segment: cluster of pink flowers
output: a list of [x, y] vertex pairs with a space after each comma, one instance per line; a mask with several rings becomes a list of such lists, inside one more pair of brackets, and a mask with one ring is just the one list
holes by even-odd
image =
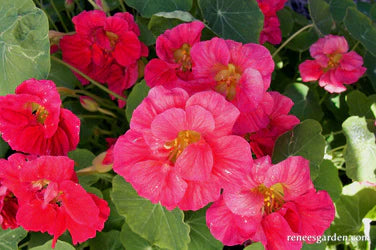
[[[138, 80], [138, 70], [141, 65], [139, 59], [148, 55], [148, 49], [139, 39], [140, 31], [132, 15], [126, 12], [122, 13], [117, 13], [111, 17], [106, 17], [106, 12], [99, 10], [92, 11], [83, 11], [72, 19], [76, 29], [76, 33], [72, 35], [66, 35], [59, 41], [63, 56], [63, 60], [70, 64], [95, 80], [108, 85], [109, 89], [118, 94], [124, 97], [124, 90], [130, 88]], [[76, 75], [84, 85], [89, 83], [77, 73]], [[119, 100], [119, 107], [126, 105], [124, 101]]]
[[[301, 247], [301, 242], [294, 245], [287, 242], [286, 234], [303, 235], [321, 235], [334, 218], [334, 206], [326, 191], [316, 192], [310, 178], [308, 161], [301, 157], [291, 157], [276, 165], [270, 164], [270, 159], [276, 139], [299, 123], [299, 119], [288, 114], [293, 104], [290, 99], [276, 92], [268, 92], [274, 65], [271, 55], [265, 47], [257, 44], [243, 44], [230, 40], [216, 38], [206, 41], [201, 41], [201, 32], [204, 26], [200, 21], [181, 24], [159, 36], [156, 43], [156, 51], [159, 58], [151, 60], [145, 69], [145, 81], [152, 88], [148, 95], [134, 111], [130, 124], [130, 129], [118, 139], [113, 150], [114, 162], [113, 169], [134, 187], [138, 194], [154, 203], [160, 203], [168, 209], [197, 210], [211, 202], [215, 203], [207, 210], [207, 223], [213, 235], [227, 245], [240, 244], [248, 240], [260, 241], [269, 249], [278, 249], [292, 247]], [[282, 231], [280, 237], [271, 237], [274, 231]], [[254, 163], [252, 151], [258, 158]], [[311, 211], [317, 221], [310, 217]], [[321, 212], [321, 219], [317, 218]]]
[[[156, 39], [157, 59], [153, 59], [145, 66], [145, 81], [151, 89], [148, 95], [134, 111], [128, 131], [117, 139], [108, 139], [111, 146], [99, 161], [98, 165], [111, 167], [135, 188], [138, 194], [154, 203], [160, 203], [168, 209], [198, 210], [213, 202], [207, 213], [207, 224], [212, 234], [226, 245], [240, 244], [248, 240], [261, 242], [268, 249], [300, 249], [303, 242], [288, 242], [287, 235], [310, 235], [321, 236], [334, 219], [334, 205], [326, 191], [316, 191], [310, 177], [309, 162], [300, 156], [290, 157], [274, 166], [270, 159], [277, 138], [298, 124], [300, 119], [288, 113], [294, 104], [290, 98], [269, 90], [274, 64], [269, 50], [258, 44], [245, 44], [215, 37], [201, 42], [201, 33], [205, 25], [198, 21], [182, 24], [165, 32]], [[30, 79], [19, 85], [14, 94], [0, 97], [0, 134], [13, 150], [22, 151], [0, 161], [0, 224], [5, 229], [21, 226], [27, 230], [46, 232], [54, 236], [53, 246], [66, 229], [70, 232], [74, 244], [95, 236], [96, 232], [102, 230], [109, 213], [109, 207], [105, 201], [85, 191], [78, 183], [73, 161], [66, 157], [68, 152], [75, 149], [79, 141], [80, 120], [69, 110], [64, 109], [55, 85], [52, 81]], [[108, 85], [109, 89], [122, 96], [137, 81], [140, 58], [148, 55], [148, 49], [139, 39], [140, 31], [131, 14], [120, 12], [109, 18], [103, 10], [83, 11], [72, 19], [77, 33], [60, 38], [60, 46], [64, 60], [92, 78]], [[342, 85], [354, 83], [365, 71], [362, 58], [354, 52], [348, 52], [346, 39], [330, 35], [321, 39], [311, 47], [310, 53], [315, 59], [304, 62], [299, 67], [303, 81], [319, 80], [319, 85], [331, 92], [341, 92], [347, 89]], [[276, 12], [282, 8], [286, 0], [275, 1], [257, 0], [265, 16], [265, 24], [259, 42], [281, 43], [281, 34]], [[80, 98], [88, 110], [96, 111], [99, 107], [89, 99]], [[76, 74], [83, 84], [88, 84], [87, 80]]]
[[13, 150], [20, 151], [29, 155], [18, 153], [9, 156], [8, 160], [0, 159], [0, 224], [3, 229], [14, 228], [21, 226], [26, 230], [33, 231], [47, 232], [54, 236], [52, 247], [56, 244], [57, 240], [67, 229], [70, 233], [74, 244], [85, 241], [89, 238], [95, 237], [97, 231], [101, 231], [110, 212], [107, 202], [92, 194], [86, 192], [78, 183], [78, 179], [74, 169], [74, 162], [66, 156], [68, 152], [75, 149], [79, 140], [80, 120], [70, 111], [61, 107], [61, 100], [55, 85], [52, 81], [31, 79], [22, 83], [16, 88], [15, 93], [0, 97], [0, 132], [3, 138]]

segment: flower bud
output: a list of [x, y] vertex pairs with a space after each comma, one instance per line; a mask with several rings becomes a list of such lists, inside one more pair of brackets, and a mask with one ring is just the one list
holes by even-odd
[[93, 99], [89, 97], [85, 96], [80, 96], [80, 102], [82, 106], [82, 107], [91, 112], [95, 112], [98, 111], [99, 106], [97, 102]]

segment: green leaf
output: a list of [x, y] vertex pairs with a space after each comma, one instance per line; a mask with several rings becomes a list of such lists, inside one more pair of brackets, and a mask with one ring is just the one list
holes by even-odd
[[289, 8], [285, 7], [285, 8], [277, 12], [277, 15], [280, 22], [280, 27], [282, 34], [283, 37], [287, 37], [291, 34], [294, 24], [294, 22], [290, 21], [293, 19], [292, 10]]
[[353, 0], [332, 0], [329, 2], [330, 8], [330, 10], [333, 17], [336, 22], [342, 22], [346, 14], [346, 11], [348, 7], [356, 7], [356, 5]]
[[376, 182], [376, 173], [375, 175], [376, 167], [376, 152], [375, 135], [368, 130], [366, 121], [364, 117], [362, 118], [356, 116], [352, 116], [347, 119], [342, 125], [346, 137], [347, 145], [344, 156], [346, 163], [346, 173], [349, 178], [359, 181], [363, 181]]
[[124, 248], [119, 238], [120, 238], [120, 232], [115, 230], [112, 230], [108, 232], [101, 232], [97, 233], [95, 238], [89, 240], [89, 242], [90, 250], [124, 250]]
[[204, 208], [197, 211], [189, 211], [185, 213], [185, 221], [190, 227], [190, 235], [191, 241], [188, 246], [188, 250], [199, 250], [203, 249], [208, 250], [223, 249], [223, 244], [219, 241], [214, 238], [210, 232], [206, 224], [206, 212], [207, 208]]
[[148, 25], [148, 28], [152, 33], [155, 37], [157, 37], [163, 33], [168, 29], [171, 29], [180, 24], [184, 22], [183, 21], [179, 19], [173, 18], [166, 18], [159, 16], [153, 15]]
[[303, 52], [309, 49], [312, 44], [317, 41], [318, 37], [317, 32], [312, 28], [308, 30], [302, 32], [290, 41], [286, 47], [291, 50], [299, 52]]
[[182, 211], [178, 209], [176, 209], [169, 211], [159, 204], [153, 204], [148, 200], [139, 196], [129, 183], [125, 182], [121, 176], [115, 176], [113, 180], [113, 191], [111, 194], [112, 199], [120, 215], [124, 216], [131, 230], [148, 240], [151, 244], [156, 245], [161, 248], [176, 249], [188, 249], [188, 244], [190, 240], [189, 235], [189, 226], [183, 221], [184, 215]]
[[65, 66], [53, 60], [51, 60], [51, 69], [50, 71], [47, 79], [50, 80], [54, 81], [55, 85], [59, 87], [64, 87], [68, 88], [73, 89], [77, 86], [80, 86], [81, 84], [77, 78], [72, 72], [72, 71]]
[[140, 30], [140, 34], [139, 38], [146, 46], [150, 46], [156, 43], [156, 38], [152, 32], [148, 29], [148, 24], [149, 20], [145, 18], [139, 16], [136, 18], [136, 22], [138, 25]]
[[265, 249], [262, 243], [260, 242], [256, 242], [254, 243], [253, 243], [250, 245], [244, 248], [244, 250], [263, 250]]
[[122, 226], [124, 223], [124, 217], [120, 215], [119, 214], [116, 209], [116, 208], [111, 199], [110, 195], [111, 189], [109, 188], [103, 191], [103, 193], [104, 199], [107, 201], [110, 208], [110, 214], [105, 224], [104, 230], [107, 231], [113, 229], [117, 230], [121, 230]]
[[177, 19], [181, 20], [185, 22], [191, 22], [195, 20], [195, 19], [189, 12], [176, 10], [177, 11], [167, 12], [161, 12], [154, 14], [154, 16], [163, 17], [169, 19]]
[[4, 158], [5, 157], [8, 150], [9, 150], [9, 146], [8, 143], [6, 143], [0, 136], [0, 158]]
[[95, 157], [95, 156], [93, 153], [86, 149], [82, 149], [78, 148], [77, 149], [68, 153], [68, 157], [75, 161], [75, 170], [79, 170], [92, 165], [92, 162]]
[[[54, 250], [75, 250], [75, 248], [70, 244], [66, 242], [58, 240], [56, 243]], [[52, 240], [51, 240], [40, 246], [31, 248], [30, 250], [51, 250]]]
[[47, 77], [50, 66], [49, 54], [48, 21], [46, 16], [40, 9], [36, 8], [32, 0], [18, 0], [6, 1], [2, 0], [0, 6], [0, 83], [0, 95], [4, 95], [9, 93], [13, 93], [16, 87], [23, 81], [32, 78], [42, 79]]
[[368, 119], [375, 119], [375, 118], [371, 110], [371, 107], [374, 102], [368, 98], [365, 94], [357, 90], [355, 90], [348, 94], [346, 100], [349, 107], [349, 114], [352, 116], [363, 116]]
[[161, 249], [160, 248], [154, 245], [153, 245], [145, 239], [143, 238], [139, 235], [133, 232], [129, 227], [127, 223], [124, 223], [120, 233], [120, 239], [124, 247], [128, 250], [143, 250], [147, 249], [152, 250], [152, 249], [157, 250]]
[[160, 12], [168, 12], [177, 10], [188, 11], [191, 9], [192, 5], [192, 0], [125, 0], [126, 4], [133, 8], [135, 8], [143, 17], [147, 17], [149, 18], [154, 14]]
[[374, 91], [376, 91], [376, 57], [371, 54], [368, 51], [364, 57], [364, 65], [367, 69], [367, 75], [372, 84]]
[[311, 178], [314, 179], [317, 177], [319, 170], [319, 166], [324, 156], [325, 146], [325, 140], [321, 133], [322, 129], [321, 125], [317, 121], [308, 119], [302, 122], [298, 125], [292, 130], [280, 136], [277, 140], [275, 144], [272, 158], [274, 163], [277, 163], [291, 156], [301, 156], [310, 161], [311, 174]]
[[148, 93], [150, 89], [146, 84], [145, 80], [142, 80], [142, 81], [134, 85], [133, 89], [132, 90], [127, 99], [127, 104], [126, 109], [125, 111], [127, 120], [130, 121], [134, 110], [142, 101], [148, 94]]
[[[68, 153], [68, 157], [75, 161], [75, 169], [76, 171], [90, 166], [92, 165], [92, 162], [95, 157], [95, 155], [87, 149], [83, 149], [77, 148], [77, 149]], [[93, 174], [89, 175], [79, 176], [79, 181], [82, 186], [88, 191], [89, 186], [95, 183], [99, 180], [99, 176], [95, 174]]]
[[319, 104], [319, 99], [317, 95], [310, 88], [303, 84], [299, 83], [295, 83], [288, 85], [283, 95], [285, 95], [293, 100], [294, 104], [290, 112], [296, 116], [301, 120], [310, 119], [321, 120], [324, 115]]
[[333, 201], [336, 201], [339, 197], [342, 191], [342, 183], [338, 175], [338, 171], [337, 169], [331, 161], [327, 160], [323, 160], [320, 165], [320, 170], [318, 176], [314, 181], [314, 185], [317, 190], [326, 190], [329, 194]]
[[18, 227], [18, 228], [11, 230], [12, 229], [4, 230], [0, 228], [0, 249], [5, 250], [17, 250], [18, 248], [18, 243], [23, 239], [26, 237], [27, 233], [22, 227]]
[[347, 29], [353, 37], [360, 41], [365, 48], [374, 56], [376, 56], [376, 27], [373, 25], [371, 20], [365, 15], [359, 11], [354, 7], [349, 7], [347, 11], [346, 15], [344, 19], [344, 23]]
[[219, 36], [225, 39], [230, 39], [244, 43], [258, 43], [260, 33], [263, 27], [263, 15], [257, 4], [256, 0], [234, 0], [230, 1], [220, 0], [198, 0], [198, 3], [204, 18], [207, 22], [209, 27]]
[[322, 34], [329, 34], [333, 26], [334, 22], [331, 15], [330, 8], [329, 4], [323, 0], [308, 0], [308, 8], [312, 19], [314, 24], [317, 28]]
[[333, 223], [330, 229], [332, 234], [336, 233], [338, 235], [355, 235], [360, 234], [360, 231], [363, 225], [362, 220], [365, 216], [376, 204], [376, 190], [373, 188], [363, 186], [356, 182], [343, 187], [343, 193], [335, 203], [336, 209], [336, 215]]

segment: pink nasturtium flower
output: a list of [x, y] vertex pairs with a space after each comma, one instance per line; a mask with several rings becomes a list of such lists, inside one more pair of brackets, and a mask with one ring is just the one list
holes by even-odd
[[[206, 216], [207, 224], [212, 234], [226, 245], [235, 245], [240, 244], [247, 240], [260, 241], [268, 250], [289, 249], [301, 249], [302, 241], [288, 241], [287, 236], [321, 236], [330, 225], [335, 215], [335, 209], [331, 199], [326, 191], [316, 191], [310, 178], [309, 162], [300, 156], [290, 157], [275, 165], [271, 164], [270, 157], [266, 156], [255, 161], [249, 175], [245, 177], [245, 181], [241, 189], [225, 189], [221, 198], [208, 209]], [[311, 245], [315, 241], [306, 241]]]
[[147, 198], [154, 203], [160, 203], [170, 209], [177, 207], [184, 210], [196, 210], [219, 198], [221, 188], [233, 186], [244, 178], [252, 161], [250, 147], [246, 140], [238, 136], [231, 135], [232, 128], [239, 114], [238, 110], [221, 95], [213, 91], [206, 91], [194, 94], [190, 98], [185, 90], [178, 88], [168, 90], [160, 85], [151, 89], [148, 95], [136, 109], [133, 114], [129, 130], [119, 138], [114, 147], [114, 171], [125, 178], [133, 186], [140, 196]]
[[347, 52], [349, 48], [346, 40], [343, 36], [328, 35], [320, 39], [310, 47], [310, 54], [316, 60], [307, 60], [298, 66], [303, 82], [316, 81], [318, 80], [320, 86], [331, 93], [340, 93], [346, 90], [345, 84], [350, 84], [354, 83], [365, 73], [366, 69], [363, 65], [363, 58], [354, 51]]
[[90, 193], [88, 193], [78, 184], [78, 180], [74, 170], [74, 161], [64, 156], [52, 156], [30, 157], [20, 154], [14, 154], [6, 160], [0, 160], [0, 181], [14, 194], [18, 201], [19, 206], [16, 217], [18, 225], [29, 231], [35, 231], [46, 232], [54, 236], [52, 246], [53, 248], [57, 240], [67, 229], [72, 237], [73, 244], [86, 241], [87, 239], [95, 237], [97, 231], [101, 231], [110, 212], [107, 202]]
[[200, 80], [200, 88], [204, 90], [214, 90], [222, 94], [225, 98], [236, 106], [241, 112], [245, 112], [255, 110], [261, 101], [264, 94], [269, 87], [271, 79], [271, 74], [274, 69], [274, 63], [268, 50], [263, 46], [256, 44], [243, 44], [230, 40], [226, 40], [218, 38], [214, 38], [210, 40], [197, 43], [191, 49], [191, 57], [193, 61], [193, 73], [196, 79]]
[[65, 155], [70, 151], [75, 149], [79, 141], [80, 122], [79, 118], [70, 111], [61, 107], [62, 103], [58, 92], [54, 83], [48, 80], [40, 80], [30, 79], [22, 83], [16, 88], [15, 93], [4, 96], [0, 96], [0, 132], [3, 138], [10, 146], [14, 150], [37, 155]]
[[194, 22], [181, 24], [169, 30], [167, 30], [157, 38], [156, 45], [156, 51], [159, 59], [152, 59], [145, 68], [145, 79], [147, 84], [151, 87], [161, 85], [167, 88], [182, 87], [188, 84], [194, 84], [194, 77], [192, 73], [192, 61], [190, 53], [191, 47], [200, 41], [201, 36], [201, 32], [204, 27], [203, 23], [195, 20]]
[[[137, 80], [138, 76], [138, 61], [141, 56], [147, 56], [148, 52], [148, 48], [142, 43], [139, 40], [140, 31], [131, 14], [127, 13], [117, 13], [111, 17], [107, 17], [105, 12], [97, 10], [83, 12], [71, 19], [75, 26], [76, 32], [74, 35], [66, 35], [60, 41], [60, 45], [62, 52], [63, 60], [75, 67], [99, 82], [108, 84], [109, 89], [120, 95], [124, 96], [123, 90], [131, 87]], [[88, 84], [87, 80], [76, 74], [83, 84]], [[124, 106], [125, 102], [119, 102], [119, 106]]]
[[250, 143], [252, 151], [256, 156], [258, 158], [267, 155], [272, 155], [275, 142], [280, 135], [290, 130], [300, 122], [298, 118], [293, 115], [288, 114], [294, 104], [291, 99], [277, 92], [272, 91], [265, 94], [263, 99], [256, 111], [241, 114], [234, 126], [233, 130], [234, 134], [244, 136]]
[[264, 16], [264, 26], [262, 31], [260, 35], [260, 45], [266, 42], [270, 42], [272, 44], [278, 44], [282, 41], [282, 36], [280, 28], [280, 23], [277, 15], [277, 11], [283, 9], [284, 5], [288, 0], [257, 0], [259, 6]]

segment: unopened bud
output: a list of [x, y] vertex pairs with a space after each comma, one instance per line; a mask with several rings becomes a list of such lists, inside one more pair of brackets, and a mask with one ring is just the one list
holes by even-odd
[[100, 154], [97, 157], [96, 156], [92, 162], [94, 170], [99, 173], [104, 173], [110, 171], [112, 168], [113, 164], [109, 162], [105, 162], [106, 155], [109, 153], [107, 151]]
[[69, 10], [73, 10], [74, 8], [74, 0], [65, 0], [65, 4], [64, 4], [66, 9]]
[[80, 102], [82, 106], [82, 107], [91, 112], [95, 112], [98, 111], [99, 106], [97, 102], [93, 99], [87, 96], [80, 96]]

